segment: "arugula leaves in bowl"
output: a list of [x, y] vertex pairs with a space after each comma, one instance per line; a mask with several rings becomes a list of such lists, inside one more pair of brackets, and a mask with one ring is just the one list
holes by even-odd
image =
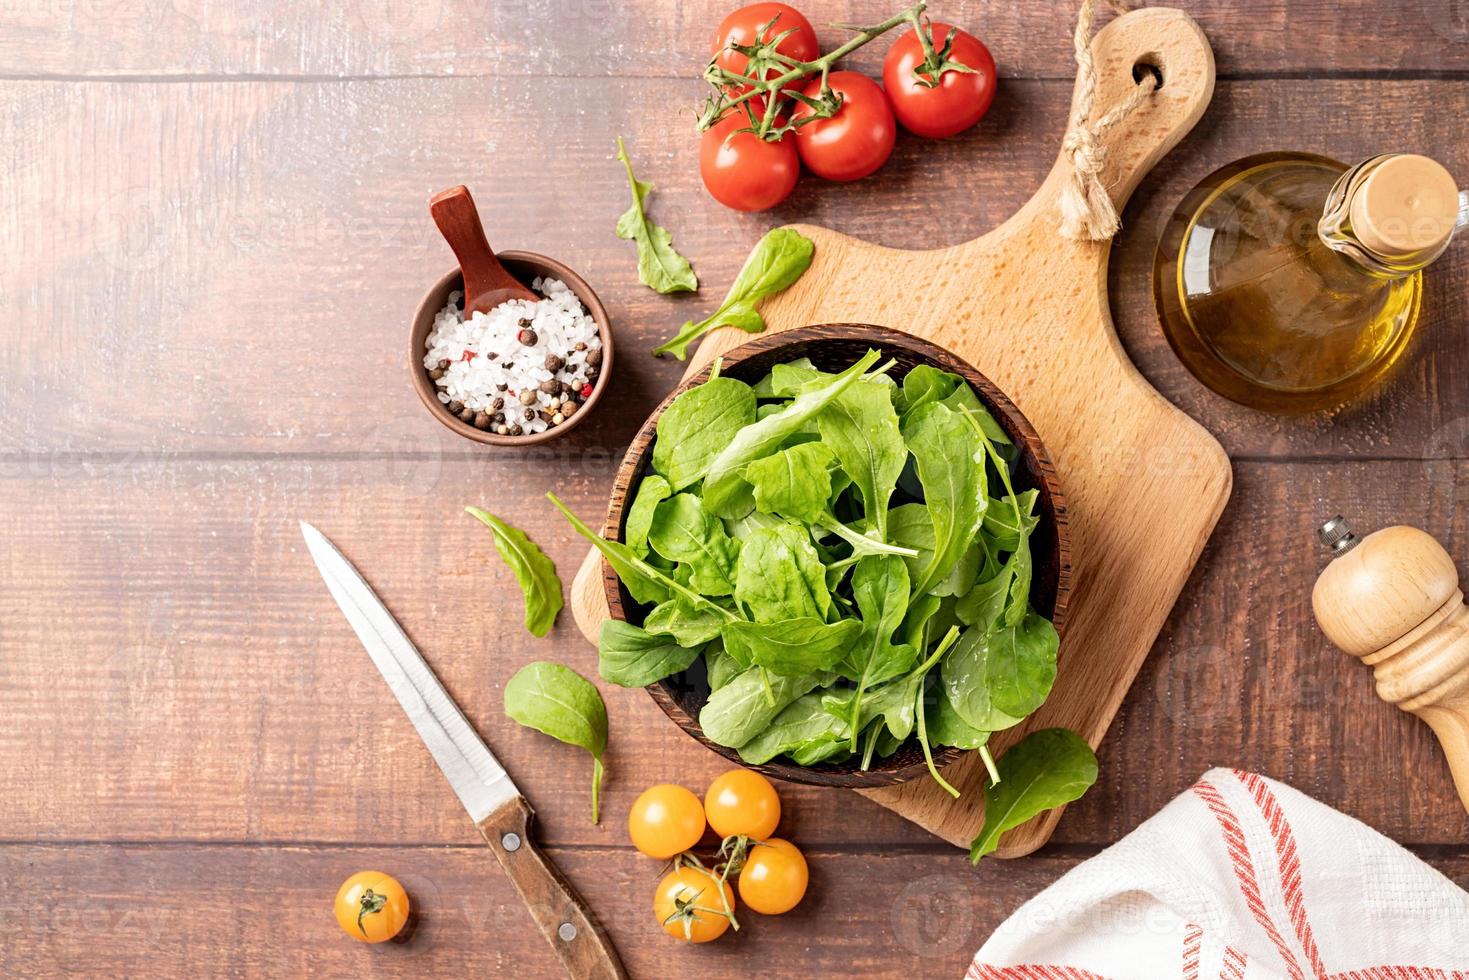
[[879, 327], [834, 324], [760, 338], [731, 352], [673, 393], [645, 424], [623, 462], [605, 540], [566, 512], [607, 558], [610, 620], [600, 636], [601, 677], [622, 686], [644, 686], [686, 731], [726, 756], [785, 779], [831, 785], [872, 786], [901, 781], [927, 770], [952, 793], [938, 769], [962, 751], [979, 750], [994, 775], [988, 735], [1017, 725], [1046, 699], [1054, 680], [1070, 573], [1063, 502], [1041, 440], [1008, 399], [961, 359], [927, 342]]

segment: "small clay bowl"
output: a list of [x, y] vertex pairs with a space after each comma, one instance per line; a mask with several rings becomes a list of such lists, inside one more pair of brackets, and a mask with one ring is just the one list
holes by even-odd
[[[1030, 422], [996, 386], [960, 357], [930, 342], [889, 328], [860, 324], [826, 324], [790, 330], [756, 339], [722, 355], [721, 374], [754, 384], [775, 364], [806, 356], [820, 369], [835, 373], [850, 366], [872, 347], [897, 363], [888, 374], [900, 383], [910, 369], [922, 363], [962, 376], [1022, 453], [1012, 480], [1016, 490], [1038, 489], [1037, 509], [1041, 519], [1030, 541], [1034, 565], [1031, 604], [1065, 636], [1071, 575], [1068, 513], [1050, 456]], [[793, 783], [868, 789], [898, 783], [926, 774], [926, 765], [917, 738], [911, 737], [890, 758], [874, 760], [865, 772], [859, 759], [804, 767], [782, 759], [749, 768]], [[708, 367], [678, 386], [656, 408], [634, 438], [617, 474], [603, 536], [621, 541], [632, 493], [650, 465], [658, 418], [677, 396], [708, 379]], [[737, 751], [714, 743], [704, 735], [697, 718], [710, 693], [702, 656], [688, 670], [646, 688], [659, 707], [690, 736], [736, 764], [744, 765]], [[646, 610], [637, 604], [604, 560], [604, 590], [612, 618], [640, 625]], [[947, 748], [934, 752], [934, 764], [941, 767], [957, 759], [963, 750]]]
[[450, 293], [463, 289], [462, 274], [457, 266], [444, 275], [425, 295], [414, 316], [410, 339], [409, 366], [415, 390], [423, 403], [439, 422], [461, 436], [480, 443], [501, 446], [531, 446], [551, 441], [581, 424], [598, 402], [610, 376], [613, 364], [613, 340], [607, 313], [599, 298], [585, 280], [564, 264], [539, 254], [520, 251], [503, 251], [496, 254], [504, 266], [528, 287], [537, 276], [560, 279], [570, 288], [597, 325], [603, 359], [591, 393], [575, 414], [563, 422], [540, 433], [517, 436], [502, 435], [477, 428], [451, 414], [438, 398], [439, 389], [424, 366], [425, 344], [437, 314], [447, 304]]

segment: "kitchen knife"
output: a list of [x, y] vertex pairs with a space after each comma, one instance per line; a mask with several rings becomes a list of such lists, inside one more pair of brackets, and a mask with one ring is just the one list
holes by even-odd
[[627, 978], [608, 937], [568, 881], [538, 848], [531, 834], [534, 811], [428, 666], [392, 615], [353, 566], [319, 530], [303, 521], [300, 525], [309, 550], [331, 594], [517, 890], [567, 972], [572, 978]]

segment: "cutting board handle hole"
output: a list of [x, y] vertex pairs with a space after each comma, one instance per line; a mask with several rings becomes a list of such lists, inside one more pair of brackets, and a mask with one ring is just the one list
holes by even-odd
[[1145, 78], [1151, 76], [1155, 83], [1155, 91], [1164, 88], [1164, 74], [1159, 62], [1159, 54], [1146, 54], [1137, 59], [1134, 63], [1132, 69], [1132, 77], [1135, 83], [1142, 84]]

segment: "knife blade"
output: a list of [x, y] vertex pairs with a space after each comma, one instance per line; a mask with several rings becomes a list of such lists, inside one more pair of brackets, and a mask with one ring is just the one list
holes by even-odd
[[538, 848], [531, 833], [534, 812], [502, 766], [449, 695], [403, 629], [350, 561], [316, 528], [302, 520], [300, 526], [309, 551], [329, 591], [460, 800], [493, 851], [571, 978], [599, 977], [626, 980], [626, 975], [606, 934], [572, 886]]

